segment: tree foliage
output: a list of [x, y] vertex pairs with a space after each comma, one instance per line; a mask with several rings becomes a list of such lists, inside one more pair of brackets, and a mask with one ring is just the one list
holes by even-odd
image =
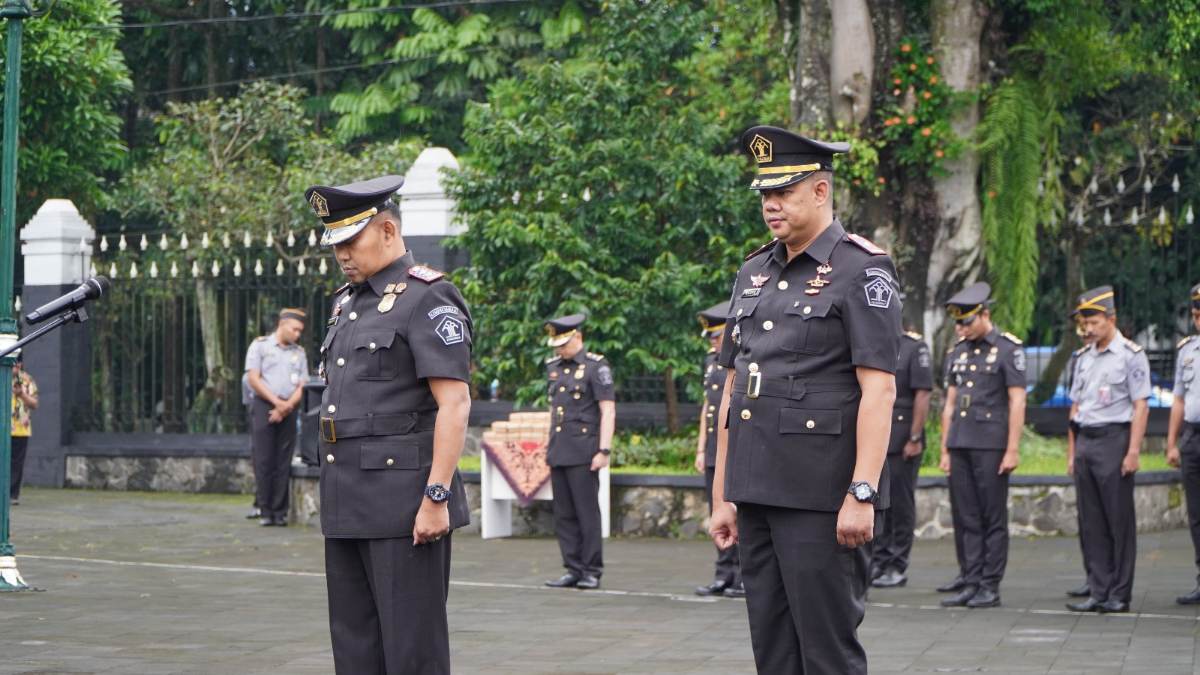
[[632, 373], [695, 372], [703, 349], [694, 334], [695, 312], [728, 296], [728, 283], [750, 239], [761, 238], [755, 198], [745, 187], [746, 160], [724, 152], [732, 142], [718, 112], [699, 107], [695, 76], [684, 68], [699, 43], [706, 44], [704, 14], [682, 4], [625, 2], [611, 2], [593, 23], [589, 49], [573, 60], [528, 65], [519, 76], [492, 85], [487, 103], [470, 107], [465, 125], [472, 161], [453, 180], [451, 189], [469, 231], [459, 242], [470, 252], [472, 265], [459, 279], [477, 318], [479, 378], [525, 385], [520, 393], [526, 401], [537, 397], [545, 348], [540, 345], [544, 319], [574, 311], [587, 311], [589, 348], [607, 353], [619, 375]]
[[[117, 32], [85, 32], [80, 26], [115, 22], [120, 12], [115, 0], [61, 0], [45, 15], [25, 21], [23, 39], [17, 211], [18, 226], [28, 220], [47, 198], [70, 198], [88, 216], [107, 204], [106, 174], [119, 166], [126, 152], [120, 138], [120, 119], [115, 113], [116, 102], [130, 87], [129, 73], [121, 52], [117, 48]], [[0, 65], [6, 57], [5, 32], [0, 30]]]

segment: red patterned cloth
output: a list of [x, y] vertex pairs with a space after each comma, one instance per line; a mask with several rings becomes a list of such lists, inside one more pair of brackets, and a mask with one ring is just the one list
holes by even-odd
[[546, 461], [547, 443], [533, 440], [520, 440], [516, 441], [484, 441], [482, 447], [488, 458], [499, 470], [516, 495], [521, 505], [527, 505], [533, 501], [533, 496], [548, 482], [550, 475], [550, 468]]

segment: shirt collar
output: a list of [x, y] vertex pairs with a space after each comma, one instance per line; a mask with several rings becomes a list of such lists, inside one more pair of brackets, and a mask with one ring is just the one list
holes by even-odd
[[1098, 348], [1097, 343], [1092, 343], [1091, 348], [1097, 353], [1112, 351], [1116, 348], [1124, 348], [1128, 341], [1118, 329], [1115, 333], [1113, 338], [1103, 350]]
[[416, 264], [411, 250], [407, 252], [369, 278], [364, 286], [369, 286], [377, 295], [382, 296], [388, 284], [401, 282], [407, 275], [407, 270]]
[[[803, 253], [819, 263], [825, 263], [829, 261], [834, 248], [845, 235], [845, 230], [838, 219], [835, 216], [830, 225], [805, 249]], [[780, 244], [774, 247], [772, 253], [776, 261], [782, 266], [787, 265], [787, 247], [781, 241]]]
[[984, 341], [991, 345], [995, 345], [997, 343], [999, 336], [999, 330], [994, 326], [990, 331], [980, 338], [980, 341]]

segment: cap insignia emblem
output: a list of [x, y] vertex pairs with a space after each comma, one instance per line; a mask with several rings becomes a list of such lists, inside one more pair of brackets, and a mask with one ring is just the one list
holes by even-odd
[[315, 190], [311, 195], [309, 199], [310, 206], [318, 217], [328, 217], [330, 214], [328, 208], [327, 200]]
[[755, 134], [749, 145], [756, 161], [760, 164], [772, 162], [773, 157], [773, 145], [771, 141], [759, 134]]

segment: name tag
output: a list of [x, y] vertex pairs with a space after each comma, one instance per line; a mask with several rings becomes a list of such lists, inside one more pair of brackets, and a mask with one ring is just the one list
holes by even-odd
[[745, 288], [742, 293], [742, 297], [756, 297], [760, 295], [762, 288]]

